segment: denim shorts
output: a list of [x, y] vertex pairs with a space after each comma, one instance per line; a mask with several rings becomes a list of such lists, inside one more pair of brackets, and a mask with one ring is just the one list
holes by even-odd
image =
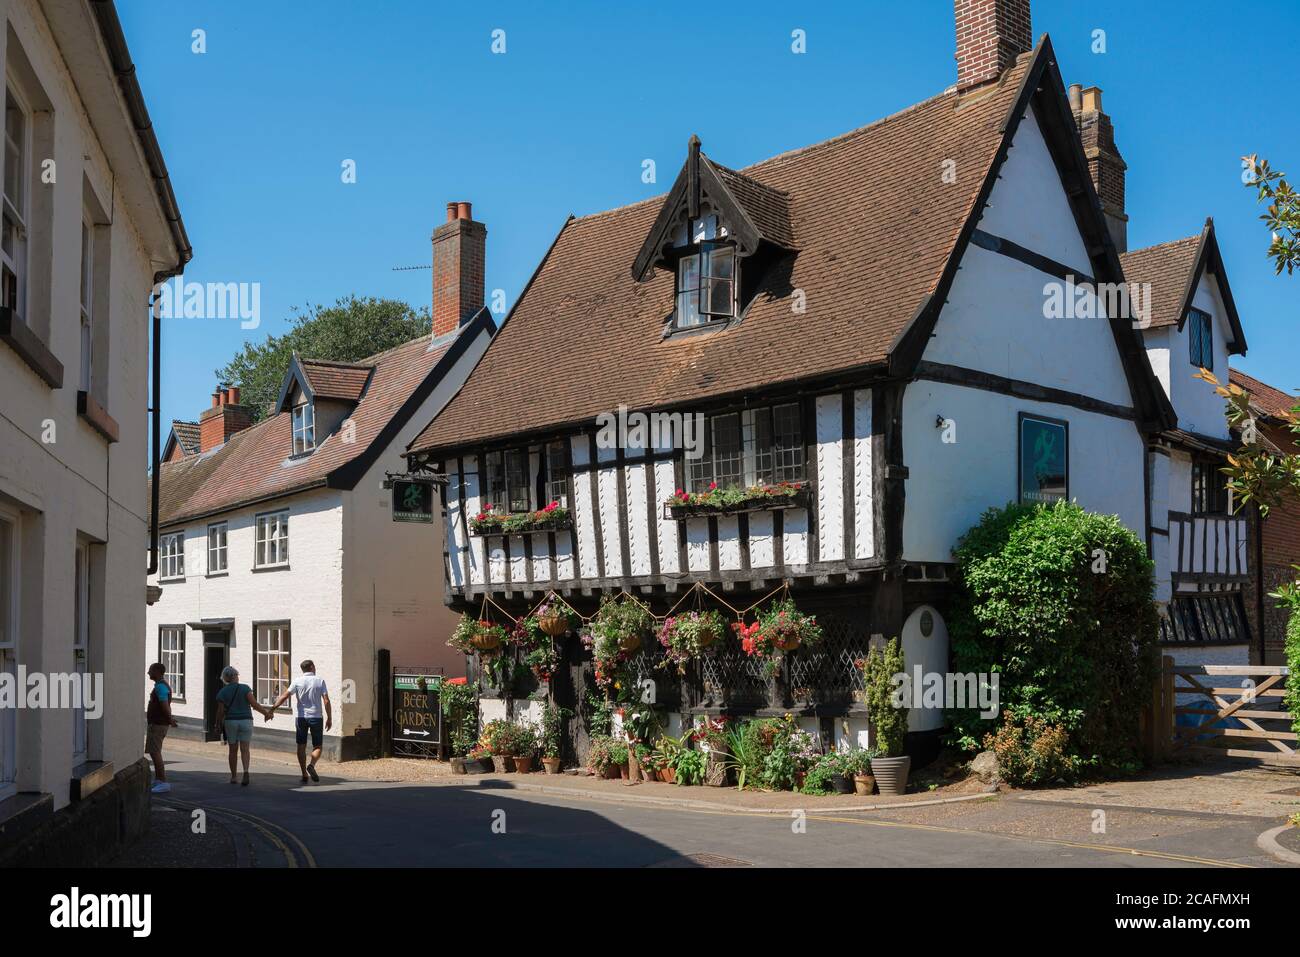
[[227, 742], [231, 744], [246, 742], [251, 742], [254, 723], [251, 718], [248, 719], [225, 719], [224, 728]]
[[298, 717], [296, 721], [296, 740], [299, 745], [307, 743], [309, 731], [313, 749], [320, 748], [322, 744], [323, 726], [323, 718], [312, 718]]

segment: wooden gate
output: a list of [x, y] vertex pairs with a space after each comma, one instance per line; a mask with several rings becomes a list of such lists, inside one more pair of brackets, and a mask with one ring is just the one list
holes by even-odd
[[1176, 665], [1172, 656], [1163, 656], [1160, 682], [1155, 686], [1146, 718], [1148, 756], [1157, 759], [1188, 750], [1291, 767], [1300, 767], [1293, 717], [1282, 702], [1290, 675], [1286, 666], [1242, 665]]

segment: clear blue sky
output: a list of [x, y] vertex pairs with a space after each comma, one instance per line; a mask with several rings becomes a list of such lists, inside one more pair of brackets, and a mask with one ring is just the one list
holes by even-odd
[[[654, 196], [670, 186], [694, 131], [712, 157], [734, 168], [853, 129], [939, 92], [955, 80], [953, 12], [950, 0], [794, 4], [787, 2], [466, 3], [233, 0], [119, 0], [118, 8], [195, 251], [186, 280], [261, 283], [262, 326], [244, 331], [236, 320], [170, 320], [164, 327], [163, 411], [166, 417], [193, 419], [208, 404], [216, 370], [248, 339], [283, 331], [293, 307], [355, 293], [429, 304], [429, 271], [394, 272], [391, 267], [429, 263], [429, 235], [450, 200], [469, 200], [488, 229], [487, 284], [513, 301], [569, 212], [584, 214]], [[1034, 0], [1034, 34], [1051, 33], [1066, 81], [1100, 86], [1127, 164], [1131, 248], [1194, 234], [1213, 215], [1251, 348], [1241, 367], [1280, 388], [1300, 387], [1299, 277], [1274, 276], [1254, 198], [1240, 183], [1240, 156], [1255, 151], [1300, 177], [1300, 125], [1295, 122], [1292, 69], [1300, 49], [1300, 4], [1286, 2], [1254, 21], [1213, 0]], [[645, 158], [657, 161], [659, 184], [640, 181]], [[791, 30], [806, 30], [807, 53], [791, 53]], [[1092, 53], [1092, 30], [1106, 30], [1107, 53]], [[341, 183], [343, 160], [356, 160], [357, 183]], [[506, 54], [491, 53], [491, 33], [506, 30]], [[206, 30], [207, 53], [191, 52], [194, 29]], [[1288, 93], [1279, 107], [1268, 98], [1278, 88]]]

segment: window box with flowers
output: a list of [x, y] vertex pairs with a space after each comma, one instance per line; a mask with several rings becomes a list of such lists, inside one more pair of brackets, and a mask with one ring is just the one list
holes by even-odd
[[572, 528], [570, 512], [555, 500], [543, 508], [535, 511], [509, 513], [497, 511], [495, 505], [489, 504], [469, 520], [470, 535], [507, 535], [546, 531], [563, 531]]
[[680, 488], [663, 504], [668, 517], [679, 520], [695, 517], [767, 510], [807, 508], [810, 502], [810, 485], [806, 482], [783, 482], [742, 487], [719, 487], [716, 482], [710, 484], [704, 491], [692, 493]]

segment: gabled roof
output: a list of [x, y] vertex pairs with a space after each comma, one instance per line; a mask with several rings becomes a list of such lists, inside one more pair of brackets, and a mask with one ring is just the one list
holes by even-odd
[[161, 458], [166, 459], [171, 453], [175, 446], [179, 446], [183, 455], [192, 455], [198, 453], [200, 448], [200, 427], [198, 423], [179, 420], [172, 420], [171, 429]]
[[1151, 284], [1151, 313], [1148, 328], [1176, 327], [1181, 330], [1201, 279], [1207, 269], [1215, 275], [1232, 335], [1228, 353], [1245, 354], [1246, 341], [1223, 263], [1212, 220], [1208, 217], [1202, 231], [1197, 235], [1124, 253], [1120, 256], [1126, 281]]
[[664, 251], [671, 245], [676, 228], [699, 215], [703, 205], [707, 203], [725, 224], [742, 257], [755, 254], [764, 242], [786, 250], [795, 248], [787, 194], [781, 189], [715, 163], [701, 152], [699, 137], [692, 136], [688, 145], [688, 157], [672, 188], [663, 201], [653, 224], [631, 267], [633, 278], [640, 283], [649, 279], [655, 267], [664, 265]]
[[314, 398], [336, 399], [355, 402], [359, 399], [372, 372], [372, 367], [368, 365], [303, 359], [301, 363], [302, 370], [306, 375], [311, 393]]
[[1290, 421], [1292, 409], [1300, 404], [1300, 395], [1287, 393], [1264, 383], [1235, 368], [1231, 368], [1229, 374], [1230, 382], [1239, 386], [1250, 395], [1251, 404], [1265, 416], [1272, 419]]
[[[667, 222], [686, 169], [669, 195], [567, 222], [495, 340], [458, 394], [409, 447], [423, 452], [577, 427], [622, 404], [633, 410], [681, 408], [783, 385], [833, 382], [851, 374], [913, 375], [1018, 124], [1031, 101], [1043, 115], [1042, 123], [1100, 280], [1122, 277], [1047, 37], [996, 82], [964, 96], [952, 90], [850, 133], [731, 172], [701, 157], [699, 176], [714, 175], [748, 212], [762, 205], [744, 193], [749, 182], [785, 199], [797, 248], [770, 265], [741, 321], [705, 334], [662, 337], [664, 316], [671, 310], [674, 277], [652, 269], [641, 284], [633, 280]], [[1169, 426], [1175, 419], [1130, 321], [1111, 321], [1143, 427]], [[940, 174], [950, 160], [959, 172], [956, 183], [943, 184]]]
[[337, 432], [323, 439], [311, 454], [293, 459], [291, 413], [284, 410], [235, 435], [215, 450], [161, 465], [160, 522], [163, 527], [316, 487], [351, 488], [416, 411], [470, 345], [485, 330], [490, 334], [497, 329], [486, 307], [455, 335], [432, 342], [427, 335], [371, 357], [355, 365], [369, 369], [370, 383], [349, 416], [355, 441], [345, 442]]

